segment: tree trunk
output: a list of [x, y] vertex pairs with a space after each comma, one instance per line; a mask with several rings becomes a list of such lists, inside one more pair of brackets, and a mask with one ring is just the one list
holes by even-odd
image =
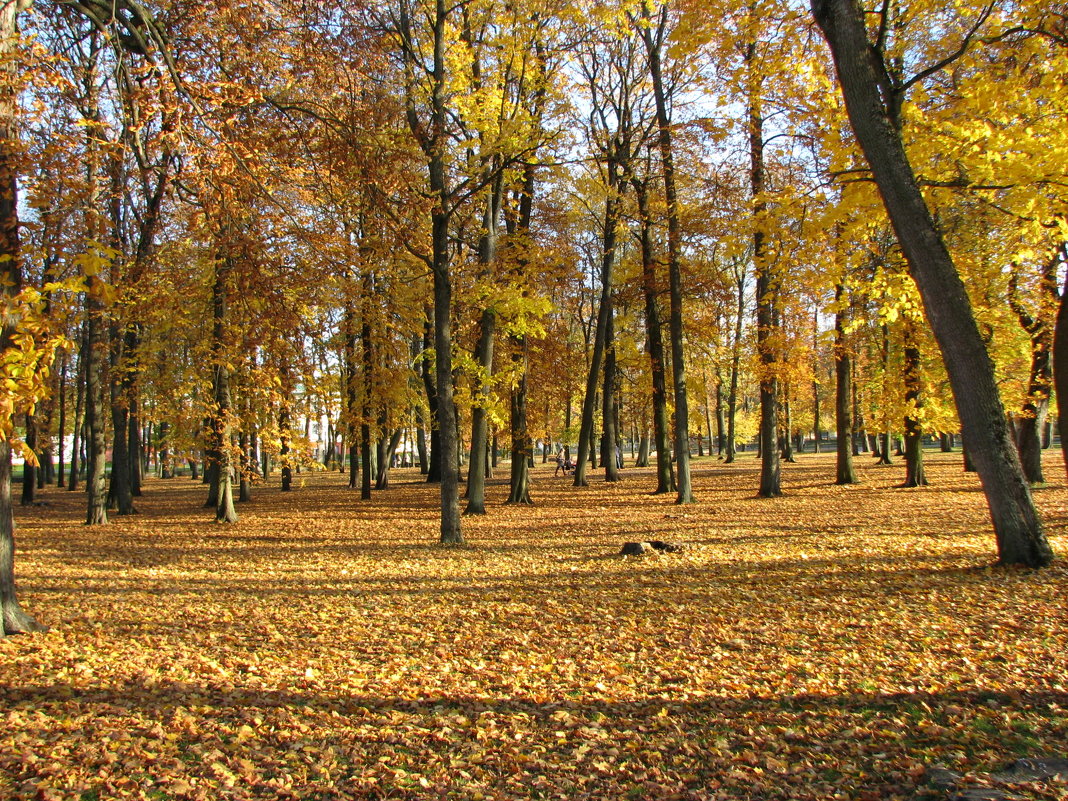
[[[529, 487], [529, 464], [533, 449], [532, 441], [529, 433], [527, 419], [527, 376], [524, 369], [511, 393], [510, 410], [512, 436], [511, 453], [510, 488], [507, 504], [532, 504]], [[525, 337], [522, 345], [514, 351], [513, 360], [526, 360], [526, 345]]]
[[[22, 288], [17, 189], [17, 166], [23, 151], [18, 141], [16, 61], [14, 52], [19, 43], [17, 15], [23, 4], [8, 1], [0, 6], [0, 279], [0, 296], [5, 301], [0, 309], [0, 354], [5, 354], [11, 346], [18, 322], [11, 300]], [[11, 447], [8, 437], [14, 422], [9, 416], [0, 421], [0, 496], [0, 610], [3, 622], [0, 635], [34, 631], [44, 628], [22, 609], [17, 599], [14, 566], [15, 553], [13, 507], [11, 492]]]
[[279, 430], [280, 440], [279, 461], [281, 470], [280, 489], [284, 492], [291, 491], [293, 470], [290, 458], [291, 421], [289, 404], [290, 392], [286, 375], [283, 379], [283, 390], [284, 394], [279, 411]]
[[[474, 357], [479, 369], [473, 392], [471, 431], [470, 469], [468, 473], [466, 514], [485, 514], [485, 489], [488, 461], [485, 456], [489, 436], [488, 407], [490, 400], [490, 379], [492, 374], [496, 313], [490, 304], [482, 310], [480, 322], [480, 333]], [[503, 190], [503, 174], [499, 174], [490, 187], [483, 219], [483, 231], [479, 246], [480, 274], [483, 280], [489, 278], [491, 267], [496, 259], [498, 222]]]
[[[464, 544], [459, 509], [459, 440], [454, 396], [451, 348], [452, 342], [451, 312], [452, 308], [452, 288], [448, 247], [448, 216], [438, 210], [432, 214], [434, 265], [433, 273], [434, 295], [434, 340], [439, 443], [441, 482], [441, 504], [440, 543], [447, 545], [460, 545]], [[434, 163], [432, 171], [439, 170], [444, 174], [444, 164]], [[437, 181], [443, 187], [443, 177]]]
[[782, 386], [782, 409], [783, 425], [780, 440], [782, 444], [781, 451], [781, 457], [783, 461], [790, 463], [795, 463], [796, 459], [794, 453], [792, 431], [792, 410], [790, 386], [789, 382], [784, 382]]
[[[0, 437], [0, 607], [3, 623], [0, 635], [41, 631], [45, 628], [23, 610], [17, 598], [14, 568], [14, 555], [15, 551], [13, 509], [11, 494], [11, 447], [6, 438]], [[9, 320], [5, 318], [0, 338], [0, 349], [5, 350], [10, 346], [10, 338], [14, 330], [14, 326], [8, 327]], [[0, 228], [7, 228], [7, 218], [2, 215], [14, 213], [3, 208], [6, 201], [0, 197]], [[0, 151], [0, 181], [7, 185], [4, 174], [6, 158], [4, 153]], [[0, 231], [0, 237], [9, 240], [2, 243], [6, 250], [10, 247], [10, 236], [8, 231]], [[5, 23], [6, 10], [0, 8], [0, 27]], [[11, 267], [1, 267], [9, 277], [12, 273]], [[4, 286], [2, 291], [8, 291], [10, 287]], [[0, 149], [5, 144], [0, 140]]]
[[368, 275], [364, 281], [363, 314], [360, 337], [362, 349], [362, 404], [360, 412], [361, 482], [361, 500], [368, 500], [372, 497], [373, 473], [371, 420], [373, 416], [373, 392], [375, 380], [374, 363], [374, 342], [370, 316], [373, 293], [373, 287]]
[[[137, 397], [133, 396], [130, 401], [130, 408], [128, 430], [128, 452], [130, 459], [130, 490], [132, 497], [141, 497], [143, 493], [142, 487], [143, 477], [146, 469], [147, 457], [141, 435], [140, 412]], [[131, 393], [136, 392], [136, 387], [130, 386]]]
[[758, 495], [767, 499], [782, 495], [780, 451], [777, 446], [779, 405], [778, 401], [779, 319], [778, 299], [780, 288], [774, 265], [765, 252], [765, 233], [762, 227], [767, 205], [764, 197], [765, 177], [762, 104], [756, 64], [756, 44], [750, 41], [746, 50], [748, 82], [748, 126], [753, 225], [753, 259], [756, 270], [757, 349], [760, 365], [760, 414], [761, 468]]
[[574, 481], [576, 487], [588, 486], [586, 461], [595, 451], [594, 417], [597, 401], [597, 389], [603, 366], [609, 327], [613, 274], [616, 257], [616, 246], [621, 200], [620, 165], [611, 156], [608, 161], [608, 193], [605, 203], [604, 222], [602, 232], [601, 292], [592, 354], [582, 408], [577, 458]]
[[738, 406], [738, 394], [741, 352], [741, 342], [745, 309], [745, 280], [744, 275], [739, 275], [736, 280], [737, 302], [737, 310], [732, 348], [730, 379], [727, 401], [727, 434], [725, 463], [731, 463], [735, 460], [737, 449], [736, 423]]
[[715, 399], [716, 441], [716, 447], [717, 455], [722, 457], [726, 447], [726, 429], [725, 422], [722, 372], [717, 369], [717, 381]]
[[112, 346], [112, 365], [110, 385], [110, 403], [112, 422], [112, 466], [109, 491], [109, 509], [117, 509], [119, 515], [135, 514], [130, 480], [132, 455], [129, 451], [129, 432], [130, 414], [124, 376], [127, 369], [125, 347], [125, 337], [113, 327], [111, 332]]
[[904, 451], [906, 466], [906, 477], [902, 487], [918, 487], [927, 485], [923, 461], [921, 412], [923, 404], [922, 397], [921, 355], [915, 340], [914, 322], [906, 319], [904, 335], [904, 374], [906, 414], [904, 423], [905, 433], [905, 444]]
[[1057, 409], [1057, 428], [1062, 454], [1062, 458], [1068, 472], [1068, 275], [1066, 275], [1064, 287], [1061, 292], [1054, 328], [1052, 361], [1053, 379]]
[[[21, 500], [20, 505], [25, 506], [33, 506], [37, 482], [36, 477], [37, 469], [30, 458], [24, 459]], [[24, 440], [27, 449], [35, 458], [37, 450], [37, 427], [34, 415], [28, 413], [25, 417], [26, 434]]]
[[166, 479], [170, 479], [174, 478], [173, 461], [169, 446], [170, 423], [164, 421], [160, 423], [158, 435], [159, 443], [159, 461], [161, 478]]
[[62, 488], [65, 484], [65, 446], [67, 383], [69, 364], [68, 354], [64, 350], [62, 358], [59, 381], [59, 397], [58, 402], [59, 410], [57, 456], [57, 471], [56, 486]]
[[[677, 498], [675, 503], [686, 504], [694, 502], [689, 461], [689, 422], [687, 389], [685, 369], [681, 266], [681, 232], [674, 170], [672, 137], [667, 95], [663, 81], [661, 59], [663, 50], [664, 26], [645, 25], [642, 30], [648, 56], [658, 125], [658, 139], [667, 210], [668, 226], [669, 318], [675, 411], [675, 443]], [[659, 13], [666, 15], [669, 11], [665, 5]], [[643, 12], [649, 8], [643, 5]]]
[[[1024, 474], [1031, 485], [1044, 483], [1041, 459], [1042, 435], [1048, 414], [1053, 375], [1052, 353], [1055, 333], [1047, 323], [1047, 316], [1041, 310], [1034, 316], [1018, 301], [1016, 274], [1012, 273], [1009, 283], [1009, 301], [1018, 318], [1021, 325], [1029, 334], [1031, 347], [1031, 360], [1028, 391], [1020, 416], [1017, 434], [1018, 450]], [[1054, 258], [1048, 259], [1042, 273], [1040, 306], [1042, 310], [1058, 298], [1057, 287], [1057, 269], [1064, 254], [1059, 247]]]
[[105, 481], [106, 454], [103, 412], [105, 408], [103, 366], [105, 344], [103, 334], [103, 304], [97, 297], [101, 291], [99, 279], [92, 275], [88, 280], [87, 303], [87, 324], [86, 351], [83, 356], [86, 366], [86, 426], [88, 433], [87, 513], [85, 522], [89, 525], [107, 524], [107, 489]]
[[227, 306], [227, 278], [233, 266], [228, 256], [220, 255], [215, 260], [215, 277], [212, 294], [213, 321], [212, 340], [212, 369], [214, 404], [211, 423], [212, 448], [215, 454], [216, 466], [213, 475], [213, 488], [211, 493], [216, 499], [216, 523], [235, 523], [238, 519], [233, 497], [233, 477], [230, 440], [231, 430], [230, 412], [231, 406], [230, 371], [227, 362], [226, 326]]
[[428, 319], [424, 325], [424, 354], [421, 373], [427, 398], [430, 418], [430, 449], [428, 465], [426, 474], [428, 483], [438, 483], [441, 479], [440, 442], [440, 426], [438, 418], [438, 397], [430, 360], [425, 354], [431, 350], [433, 343], [433, 329]]
[[642, 284], [644, 300], [646, 339], [651, 371], [654, 441], [657, 458], [657, 485], [654, 494], [666, 494], [677, 490], [671, 458], [671, 453], [665, 360], [656, 276], [656, 263], [654, 258], [652, 235], [653, 224], [649, 209], [647, 186], [643, 180], [631, 179], [636, 192], [641, 224], [640, 242], [642, 265]]
[[615, 343], [614, 311], [611, 296], [608, 301], [610, 305], [607, 323], [601, 405], [602, 415], [601, 462], [605, 469], [605, 482], [618, 482], [620, 479], [618, 463], [619, 441], [616, 418], [616, 395], [617, 369]]
[[382, 440], [376, 480], [375, 489], [380, 490], [388, 489], [389, 484], [389, 474], [396, 451], [401, 439], [403, 429], [397, 428], [389, 437]]
[[845, 336], [846, 310], [842, 303], [846, 288], [840, 283], [836, 288], [835, 341], [834, 348], [836, 387], [835, 401], [836, 425], [836, 483], [840, 485], [857, 484], [858, 480], [853, 462], [853, 436], [852, 399], [853, 395], [852, 378], [852, 355]]
[[878, 55], [868, 39], [863, 11], [856, 0], [813, 0], [813, 11], [830, 44], [852, 128], [868, 162], [921, 295], [929, 322], [941, 349], [962, 424], [964, 438], [977, 469], [990, 509], [1000, 563], [1039, 567], [1051, 563], [1053, 555], [1008, 431], [991, 361], [972, 311], [970, 300], [918, 186], [902, 142], [893, 103], [887, 108], [881, 95], [875, 66]]
[[[250, 477], [252, 460], [249, 451], [249, 435], [242, 429], [238, 436], [238, 445], [240, 457], [239, 469], [240, 469], [238, 501], [244, 503], [251, 501], [251, 484]], [[248, 411], [246, 404], [246, 412]]]

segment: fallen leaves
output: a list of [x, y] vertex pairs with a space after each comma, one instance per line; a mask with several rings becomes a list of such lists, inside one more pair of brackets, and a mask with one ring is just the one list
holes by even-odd
[[[771, 502], [754, 500], [755, 465], [697, 463], [695, 487], [700, 502], [679, 515], [669, 499], [649, 496], [650, 473], [628, 470], [621, 485], [575, 490], [542, 469], [534, 471], [537, 508], [499, 506], [507, 487], [491, 486], [489, 516], [465, 519], [468, 549], [436, 547], [435, 490], [400, 471], [389, 490], [362, 504], [337, 475], [313, 475], [305, 488], [286, 495], [262, 488], [235, 527], [219, 528], [203, 517], [200, 486], [186, 481], [150, 481], [138, 515], [92, 531], [79, 525], [81, 497], [49, 490], [50, 508], [30, 510], [20, 522], [19, 575], [22, 601], [53, 630], [1, 643], [0, 795], [31, 798], [245, 799], [302, 798], [910, 798], [934, 762], [963, 773], [996, 769], [1013, 758], [1063, 752], [1068, 736], [1066, 570], [988, 570], [993, 545], [982, 497], [954, 459], [929, 459], [934, 488], [919, 493], [894, 492], [892, 470], [868, 469], [864, 486], [846, 491], [831, 485], [833, 456], [807, 457], [786, 473], [788, 496]], [[1061, 485], [1038, 492], [1058, 553], [1065, 553], [1068, 492]], [[686, 552], [636, 560], [616, 557], [621, 541], [636, 539], [687, 542]]]

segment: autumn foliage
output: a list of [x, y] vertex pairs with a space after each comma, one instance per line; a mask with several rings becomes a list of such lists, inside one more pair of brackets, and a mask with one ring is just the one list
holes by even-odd
[[[939, 764], [964, 773], [989, 771], [1018, 756], [1063, 754], [1068, 737], [1068, 620], [1065, 609], [1068, 570], [1061, 561], [1042, 571], [989, 568], [993, 556], [983, 495], [956, 455], [928, 454], [929, 489], [900, 490], [900, 471], [859, 459], [860, 486], [834, 486], [834, 455], [806, 456], [783, 471], [784, 497], [773, 502], [754, 498], [756, 460], [749, 451], [734, 464], [694, 461], [695, 505], [677, 507], [670, 496], [648, 496], [656, 474], [627, 467], [622, 482], [577, 489], [541, 464], [532, 473], [533, 508], [503, 506], [507, 483], [489, 482], [488, 515], [465, 520], [468, 548], [436, 546], [436, 491], [411, 470], [397, 470], [388, 489], [361, 503], [337, 473], [299, 474], [290, 493], [262, 486], [236, 526], [218, 526], [203, 514], [200, 482], [149, 479], [137, 514], [98, 529], [83, 526], [81, 496], [52, 489], [20, 521], [20, 595], [24, 606], [51, 630], [0, 642], [0, 686], [5, 724], [0, 732], [0, 796], [31, 799], [311, 799], [404, 798], [875, 799], [923, 797], [926, 769]], [[1056, 550], [1067, 547], [1068, 488], [1058, 482], [1036, 492]], [[685, 543], [684, 553], [637, 558], [618, 557], [621, 542], [644, 538]], [[1063, 783], [1015, 787], [1028, 798], [1064, 798]]]

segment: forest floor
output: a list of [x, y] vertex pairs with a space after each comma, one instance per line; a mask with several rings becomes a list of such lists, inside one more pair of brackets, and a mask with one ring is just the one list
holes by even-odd
[[[863, 485], [835, 487], [833, 454], [805, 455], [784, 470], [785, 498], [757, 500], [757, 462], [749, 453], [727, 467], [707, 457], [694, 464], [695, 505], [676, 507], [673, 496], [652, 496], [653, 472], [627, 468], [622, 482], [577, 489], [540, 463], [533, 473], [533, 507], [505, 507], [507, 467], [488, 490], [488, 516], [464, 519], [466, 548], [437, 546], [437, 493], [412, 470], [393, 471], [393, 486], [363, 503], [337, 473], [298, 475], [293, 492], [281, 494], [276, 478], [240, 507], [240, 523], [221, 527], [203, 507], [204, 488], [190, 479], [148, 480], [138, 514], [95, 529], [82, 526], [84, 495], [48, 489], [41, 507], [17, 511], [19, 598], [51, 631], [0, 641], [0, 798], [53, 799], [549, 799], [908, 799], [924, 796], [925, 769], [936, 764], [978, 778], [1021, 756], [1068, 755], [1068, 490], [1059, 454], [1047, 454], [1049, 485], [1036, 491], [1059, 562], [1044, 571], [993, 568], [994, 538], [976, 478], [961, 471], [960, 454], [927, 454], [930, 488], [898, 490], [904, 466], [873, 467], [869, 456], [858, 459]], [[617, 556], [623, 542], [648, 538], [687, 543], [685, 553], [635, 558]], [[1054, 783], [1013, 789], [1025, 798], [1065, 798], [1068, 786]]]

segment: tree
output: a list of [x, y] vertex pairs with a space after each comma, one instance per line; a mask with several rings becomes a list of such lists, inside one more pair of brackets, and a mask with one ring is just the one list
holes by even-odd
[[922, 195], [902, 141], [899, 111], [904, 92], [923, 75], [887, 86], [887, 71], [878, 39], [873, 45], [868, 36], [863, 10], [855, 0], [813, 0], [812, 11], [829, 44], [851, 124], [877, 184], [898, 239], [921, 294], [926, 313], [944, 357], [962, 423], [966, 446], [979, 474], [989, 506], [998, 547], [999, 563], [1037, 567], [1049, 564], [1053, 556], [1010, 437], [989, 356], [974, 317], [969, 297]]
[[668, 261], [670, 306], [669, 321], [672, 361], [672, 375], [675, 404], [675, 453], [677, 465], [676, 476], [678, 493], [676, 503], [685, 504], [694, 502], [691, 483], [689, 461], [689, 411], [686, 382], [682, 298], [682, 283], [680, 262], [681, 238], [677, 190], [676, 186], [668, 91], [665, 86], [662, 64], [669, 18], [668, 3], [662, 5], [654, 20], [650, 12], [648, 0], [642, 0], [642, 35], [646, 49], [655, 102], [658, 136], [668, 220]]

